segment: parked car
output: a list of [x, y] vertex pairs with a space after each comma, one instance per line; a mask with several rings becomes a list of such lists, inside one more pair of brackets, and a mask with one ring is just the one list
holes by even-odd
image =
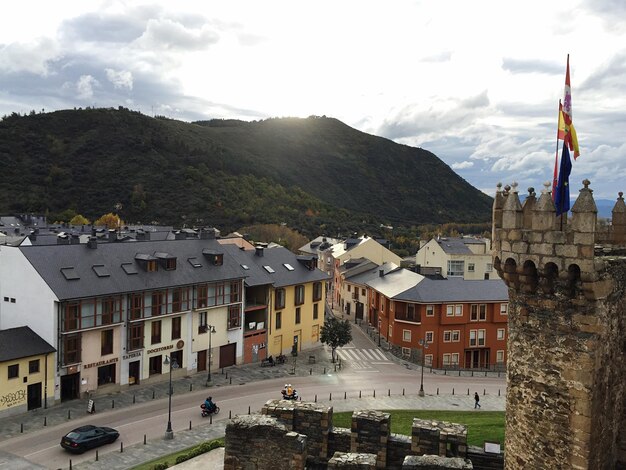
[[86, 425], [77, 428], [66, 434], [61, 440], [60, 445], [65, 449], [74, 453], [82, 453], [89, 449], [114, 442], [119, 436], [119, 432], [113, 428], [107, 427], [102, 427], [91, 425]]

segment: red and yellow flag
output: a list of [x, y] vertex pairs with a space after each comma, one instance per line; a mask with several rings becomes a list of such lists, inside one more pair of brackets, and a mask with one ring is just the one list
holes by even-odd
[[570, 150], [574, 152], [574, 160], [580, 155], [579, 146], [575, 129], [572, 122], [572, 103], [569, 66], [569, 55], [567, 56], [567, 63], [565, 84], [564, 91], [564, 99], [562, 104], [559, 109], [559, 114], [558, 139], [564, 141], [568, 146]]

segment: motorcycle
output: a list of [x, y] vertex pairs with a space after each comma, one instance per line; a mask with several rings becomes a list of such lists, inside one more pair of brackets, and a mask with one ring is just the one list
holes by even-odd
[[202, 417], [206, 417], [212, 414], [218, 414], [220, 410], [220, 409], [215, 403], [211, 409], [207, 409], [206, 405], [204, 403], [200, 405], [201, 409], [201, 413]]
[[283, 398], [281, 399], [294, 401], [299, 400], [299, 397], [297, 392], [294, 388], [291, 394], [288, 394], [286, 390], [281, 390], [282, 397]]

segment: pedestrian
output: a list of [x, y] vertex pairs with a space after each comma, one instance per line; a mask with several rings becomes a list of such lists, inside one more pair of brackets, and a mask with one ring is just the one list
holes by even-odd
[[480, 400], [479, 394], [476, 391], [474, 395], [475, 405], [475, 409], [477, 408], [481, 408], [481, 406], [479, 402]]

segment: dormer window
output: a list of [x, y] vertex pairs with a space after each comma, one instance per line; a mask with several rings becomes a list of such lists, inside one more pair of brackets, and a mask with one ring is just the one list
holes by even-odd
[[317, 258], [314, 256], [305, 256], [301, 255], [303, 256], [297, 256], [297, 260], [302, 264], [309, 270], [314, 270], [316, 267], [317, 262]]
[[216, 251], [216, 250], [205, 249], [203, 250], [203, 254], [209, 261], [209, 263], [215, 266], [222, 266], [223, 264], [223, 253], [221, 252]]
[[159, 263], [163, 269], [168, 270], [176, 270], [176, 264], [177, 258], [171, 254], [160, 252], [155, 252], [154, 257], [158, 259]]
[[154, 272], [158, 270], [157, 260], [154, 256], [147, 254], [136, 254], [135, 259], [140, 266], [147, 272]]

